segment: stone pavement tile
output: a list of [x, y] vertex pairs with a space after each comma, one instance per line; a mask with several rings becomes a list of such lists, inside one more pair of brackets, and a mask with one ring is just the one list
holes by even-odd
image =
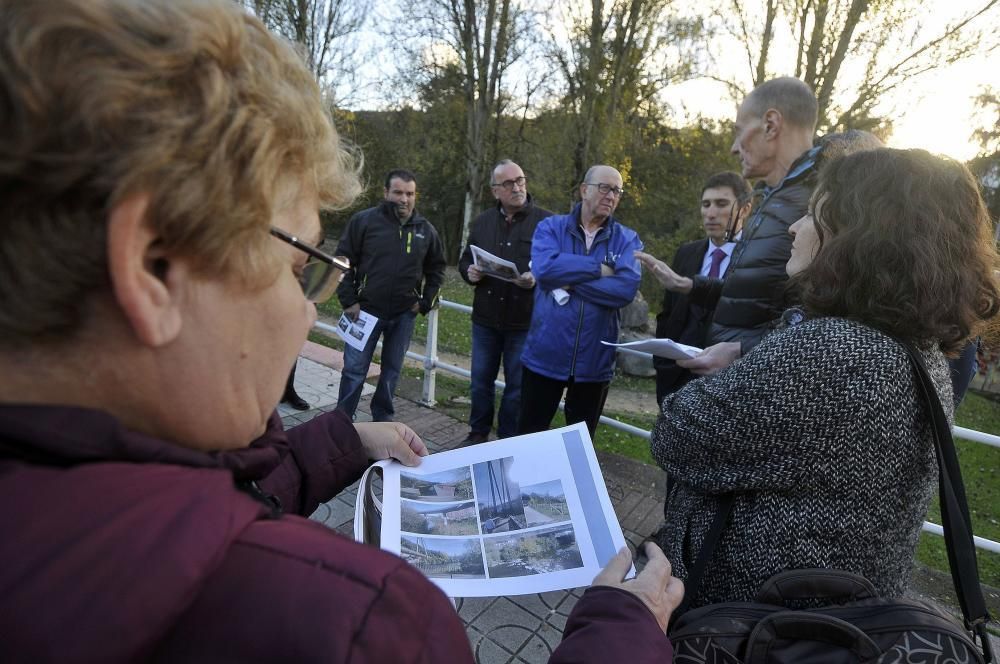
[[465, 623], [469, 624], [484, 611], [488, 609], [498, 598], [488, 597], [483, 598], [476, 597], [472, 598], [459, 598], [456, 600], [457, 606], [456, 608], [459, 615]]
[[[518, 661], [522, 661], [528, 664], [545, 664], [551, 655], [555, 647], [546, 642], [547, 641], [535, 633], [529, 640], [518, 652]], [[550, 632], [555, 630], [549, 629]]]
[[555, 613], [555, 609], [547, 605], [538, 594], [531, 594], [527, 595], [520, 595], [511, 597], [511, 600], [520, 607], [528, 611], [539, 618], [543, 619], [547, 618], [549, 614]]
[[517, 625], [502, 625], [491, 630], [485, 633], [485, 639], [492, 641], [500, 646], [505, 650], [515, 655], [532, 637], [534, 633], [534, 628]]
[[540, 601], [551, 610], [555, 610], [563, 600], [568, 592], [564, 591], [550, 591], [552, 592], [541, 593], [537, 595]]
[[317, 508], [309, 517], [309, 519], [321, 523], [326, 524], [332, 512], [329, 503], [322, 503]]
[[475, 659], [478, 664], [506, 664], [514, 659], [513, 654], [505, 650], [491, 639], [488, 638], [483, 635], [474, 632], [470, 634], [470, 644], [472, 648]]
[[325, 504], [329, 511], [327, 516], [323, 523], [329, 527], [336, 529], [345, 524], [353, 526], [352, 522], [355, 515], [354, 501], [347, 502], [340, 497], [338, 499], [332, 500]]
[[553, 629], [557, 630], [560, 637], [568, 620], [568, 615], [563, 615], [559, 613], [553, 613], [547, 616], [545, 620], [547, 624], [552, 626]]
[[578, 597], [571, 593], [567, 593], [566, 596], [557, 608], [557, 613], [568, 617], [572, 610], [575, 606], [578, 600]]
[[486, 635], [496, 629], [511, 626], [518, 626], [533, 631], [539, 625], [539, 619], [506, 597], [500, 597], [489, 608], [478, 615], [470, 624], [470, 625]]

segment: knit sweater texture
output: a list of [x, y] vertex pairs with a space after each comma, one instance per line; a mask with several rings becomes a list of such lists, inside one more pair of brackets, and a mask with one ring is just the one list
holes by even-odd
[[[718, 508], [720, 494], [735, 492], [734, 507], [691, 606], [753, 599], [762, 583], [783, 569], [836, 568], [864, 575], [883, 597], [901, 596], [908, 583], [917, 539], [938, 475], [927, 411], [916, 390], [916, 380], [904, 350], [891, 338], [868, 326], [841, 318], [818, 318], [770, 334], [752, 352], [715, 376], [694, 381], [665, 399], [651, 439], [652, 455], [670, 477], [666, 520], [658, 536], [677, 576], [686, 579]], [[934, 343], [921, 351], [948, 418], [952, 419], [952, 397], [947, 364]]]

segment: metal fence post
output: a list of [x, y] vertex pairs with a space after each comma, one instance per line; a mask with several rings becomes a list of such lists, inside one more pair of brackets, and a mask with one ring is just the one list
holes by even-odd
[[422, 398], [422, 404], [428, 407], [432, 407], [436, 404], [435, 395], [437, 354], [438, 336], [439, 308], [434, 308], [427, 314], [427, 334], [425, 346], [424, 371]]

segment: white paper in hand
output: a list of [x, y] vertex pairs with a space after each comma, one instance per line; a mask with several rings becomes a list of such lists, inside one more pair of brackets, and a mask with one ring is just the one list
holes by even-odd
[[364, 350], [378, 320], [377, 318], [363, 311], [360, 311], [357, 321], [350, 320], [346, 313], [342, 314], [338, 322], [336, 332], [347, 344], [360, 351]]
[[655, 356], [676, 360], [681, 359], [689, 359], [695, 357], [703, 351], [696, 347], [678, 343], [666, 338], [654, 338], [625, 343], [610, 343], [606, 341], [600, 342], [606, 345], [650, 353]]

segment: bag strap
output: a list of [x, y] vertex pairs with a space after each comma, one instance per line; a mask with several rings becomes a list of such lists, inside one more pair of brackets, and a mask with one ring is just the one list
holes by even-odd
[[897, 340], [906, 351], [916, 374], [918, 391], [927, 405], [931, 421], [939, 473], [939, 497], [945, 541], [952, 579], [962, 612], [966, 628], [981, 638], [984, 659], [988, 663], [994, 660], [986, 626], [991, 617], [986, 607], [980, 583], [975, 548], [965, 490], [950, 427], [922, 356], [911, 344]]
[[714, 552], [733, 507], [735, 497], [735, 493], [731, 492], [720, 495], [718, 509], [697, 557], [685, 580], [685, 592], [683, 600], [673, 615], [678, 616], [687, 610], [696, 594], [706, 567]]

